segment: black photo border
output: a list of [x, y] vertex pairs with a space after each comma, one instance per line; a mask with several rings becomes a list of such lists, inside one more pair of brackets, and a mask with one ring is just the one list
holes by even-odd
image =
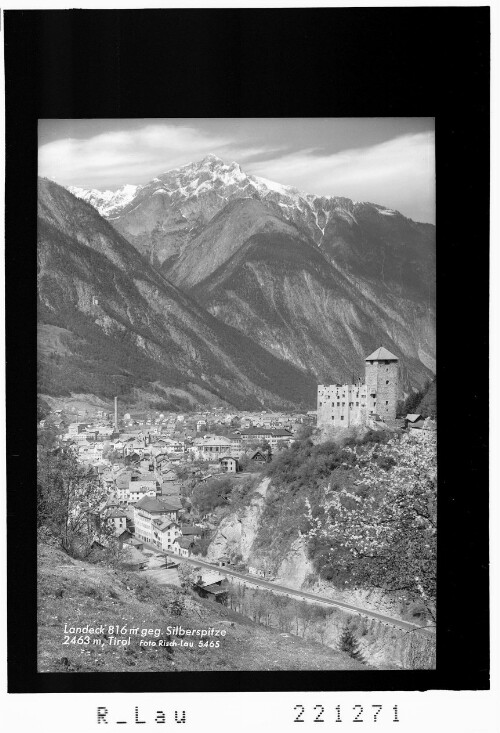
[[[5, 11], [4, 16], [6, 100], [6, 396], [8, 591], [8, 692], [78, 692], [489, 689], [488, 462], [489, 95], [490, 7], [428, 7], [424, 8], [384, 8]], [[36, 230], [37, 122], [39, 118], [334, 117], [416, 117], [436, 118], [437, 226], [437, 328], [439, 509], [437, 669], [432, 671], [301, 672], [103, 673], [57, 674], [36, 672]]]

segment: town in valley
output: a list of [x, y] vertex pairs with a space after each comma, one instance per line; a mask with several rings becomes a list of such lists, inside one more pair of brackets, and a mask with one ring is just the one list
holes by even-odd
[[[231, 411], [221, 408], [180, 413], [130, 409], [116, 397], [112, 406], [76, 408], [70, 404], [54, 409], [38, 423], [40, 432], [51, 435], [52, 451], [73, 455], [84, 476], [101, 489], [101, 499], [91, 508], [87, 556], [98, 562], [112, 546], [118, 549], [120, 567], [141, 573], [160, 586], [186, 584], [202, 598], [227, 606], [242, 589], [265, 589], [300, 603], [324, 603], [410, 633], [429, 622], [428, 617], [410, 620], [376, 612], [370, 607], [352, 605], [286, 584], [269, 562], [248, 559], [230, 549], [217, 548], [207, 555], [211, 543], [215, 543], [225, 516], [244, 485], [260, 486], [274, 460], [315, 436], [345, 438], [353, 430], [383, 441], [392, 440], [435, 445], [436, 419], [413, 412], [398, 417], [402, 407], [399, 397], [399, 359], [382, 346], [365, 358], [365, 381], [349, 385], [318, 385], [316, 410], [301, 412], [269, 411]], [[107, 637], [108, 645], [129, 646], [133, 637]], [[140, 642], [141, 646], [178, 646], [169, 636], [159, 642]], [[211, 507], [200, 501], [200, 496], [212, 494], [215, 487], [217, 498]]]

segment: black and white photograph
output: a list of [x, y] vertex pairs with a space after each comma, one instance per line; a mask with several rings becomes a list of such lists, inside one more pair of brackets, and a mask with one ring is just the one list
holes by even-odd
[[38, 668], [39, 672], [355, 670], [435, 669], [437, 503], [436, 412], [434, 119], [428, 118], [270, 119], [39, 120], [37, 365], [38, 373]]
[[13, 727], [43, 733], [89, 733], [102, 725], [183, 726], [192, 730], [314, 730], [321, 721], [341, 730], [355, 723], [403, 733], [440, 730], [493, 732], [494, 669], [489, 622], [496, 590], [489, 586], [490, 524], [488, 464], [490, 423], [489, 358], [489, 7], [170, 8], [92, 9], [84, 2], [81, 9], [5, 10], [5, 383], [8, 706]]

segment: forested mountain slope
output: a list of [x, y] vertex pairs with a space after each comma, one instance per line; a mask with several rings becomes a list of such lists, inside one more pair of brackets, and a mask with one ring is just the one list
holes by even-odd
[[39, 336], [39, 358], [40, 394], [92, 393], [105, 397], [126, 394], [132, 399], [144, 398], [172, 408], [226, 402], [238, 407], [312, 405], [314, 401], [314, 378], [277, 358], [251, 341], [239, 331], [217, 320], [188, 295], [170, 283], [155, 269], [92, 207], [53, 182], [41, 179], [39, 183], [38, 260]]

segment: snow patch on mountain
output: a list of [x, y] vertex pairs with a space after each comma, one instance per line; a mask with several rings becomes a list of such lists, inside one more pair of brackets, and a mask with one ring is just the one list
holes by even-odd
[[101, 191], [97, 189], [85, 189], [78, 187], [71, 186], [67, 187], [70, 192], [77, 197], [89, 203], [96, 208], [101, 215], [107, 217], [116, 214], [124, 208], [134, 199], [138, 192], [142, 187], [137, 185], [127, 184], [114, 191], [109, 190]]
[[290, 196], [295, 193], [299, 193], [296, 189], [270, 180], [262, 177], [250, 176], [251, 181], [256, 183], [259, 190], [271, 190], [286, 196]]
[[[226, 163], [215, 155], [211, 154], [200, 160], [162, 173], [143, 186], [126, 185], [116, 191], [87, 190], [70, 187], [70, 191], [94, 206], [106, 218], [120, 221], [137, 208], [147, 211], [147, 202], [157, 195], [164, 198], [166, 212], [170, 204], [188, 223], [192, 221], [198, 227], [200, 223], [200, 214], [207, 223], [227, 202], [241, 198], [255, 198], [281, 214], [288, 221], [299, 225], [320, 247], [334, 221], [343, 220], [350, 226], [356, 224], [356, 208], [359, 203], [339, 196], [323, 196], [302, 192], [295, 188], [258, 176], [246, 174], [237, 162]], [[374, 206], [381, 215], [388, 217], [398, 216], [398, 212], [383, 206]], [[145, 215], [139, 226], [147, 231], [150, 224], [147, 217], [152, 215], [156, 222], [157, 213]], [[160, 253], [160, 262], [164, 255]]]

